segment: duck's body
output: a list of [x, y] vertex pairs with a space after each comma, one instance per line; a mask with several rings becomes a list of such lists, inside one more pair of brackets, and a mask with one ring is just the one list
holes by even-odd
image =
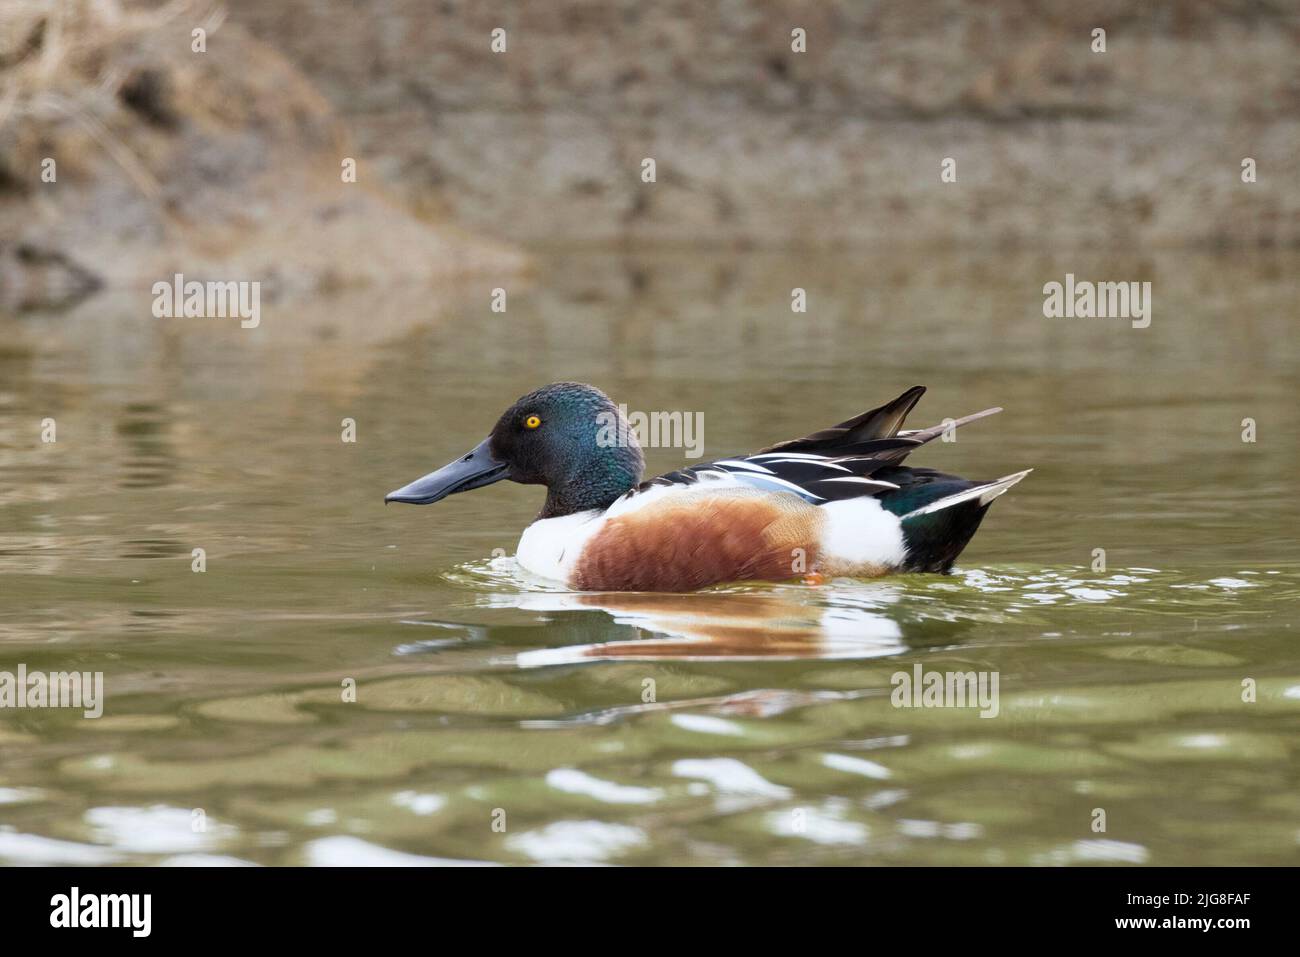
[[523, 569], [585, 591], [688, 591], [716, 583], [746, 580], [785, 580], [808, 574], [876, 576], [900, 567], [905, 558], [900, 523], [870, 497], [816, 505], [792, 493], [765, 491], [747, 486], [729, 476], [701, 477], [697, 486], [671, 485], [629, 494], [603, 512], [594, 510], [563, 517], [538, 520], [525, 530], [516, 555]]
[[[526, 396], [504, 415], [489, 438], [466, 457], [389, 495], [387, 500], [425, 503], [502, 478], [548, 485], [547, 506], [521, 537], [516, 558], [526, 571], [583, 591], [687, 591], [725, 582], [829, 576], [872, 577], [898, 571], [947, 572], [978, 527], [989, 504], [1028, 473], [982, 482], [899, 465], [906, 454], [950, 429], [1001, 410], [992, 409], [929, 429], [902, 432], [903, 420], [925, 390], [915, 386], [894, 401], [829, 429], [755, 453], [695, 466], [640, 483], [641, 456], [634, 437], [608, 398], [590, 386], [562, 382]], [[616, 441], [596, 442], [597, 434], [613, 435]]]

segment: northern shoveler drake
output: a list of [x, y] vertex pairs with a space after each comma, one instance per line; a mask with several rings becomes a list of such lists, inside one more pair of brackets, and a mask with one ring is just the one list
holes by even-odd
[[974, 481], [900, 463], [910, 452], [951, 429], [1002, 411], [997, 407], [926, 429], [899, 431], [925, 389], [917, 385], [890, 402], [826, 429], [752, 453], [688, 467], [642, 482], [643, 456], [632, 428], [609, 397], [590, 385], [562, 381], [531, 392], [509, 407], [483, 442], [451, 463], [387, 495], [384, 501], [426, 504], [505, 479], [548, 487], [545, 506], [518, 543], [517, 560], [525, 570], [582, 591], [689, 591], [716, 584], [746, 580], [820, 579], [831, 576], [872, 577], [898, 571], [947, 573], [977, 529], [990, 503], [1027, 475], [1030, 469], [990, 481]]

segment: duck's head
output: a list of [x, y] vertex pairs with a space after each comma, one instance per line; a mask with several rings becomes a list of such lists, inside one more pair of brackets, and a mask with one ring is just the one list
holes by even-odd
[[520, 398], [500, 418], [486, 439], [473, 449], [443, 467], [385, 496], [385, 501], [429, 505], [453, 494], [478, 488], [506, 479], [523, 484], [542, 484], [548, 488], [547, 502], [539, 517], [548, 518], [606, 506], [640, 482], [644, 461], [635, 436], [618, 408], [602, 391], [584, 383], [562, 382], [545, 386]]

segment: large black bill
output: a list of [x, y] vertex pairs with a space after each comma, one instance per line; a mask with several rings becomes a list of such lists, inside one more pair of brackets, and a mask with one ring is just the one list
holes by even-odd
[[385, 496], [385, 503], [396, 502], [415, 504], [432, 504], [452, 494], [482, 487], [505, 478], [508, 466], [494, 459], [489, 450], [489, 440], [485, 440], [471, 451], [445, 466]]

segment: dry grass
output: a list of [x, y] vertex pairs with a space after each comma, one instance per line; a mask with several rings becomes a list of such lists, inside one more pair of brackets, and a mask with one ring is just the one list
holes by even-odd
[[[225, 26], [226, 9], [210, 0], [176, 0], [146, 7], [115, 0], [2, 0], [0, 16], [0, 78], [0, 192], [29, 193], [44, 157], [56, 159], [60, 178], [88, 182], [104, 176], [97, 164], [106, 157], [145, 199], [158, 203], [178, 176], [176, 146], [184, 135], [208, 136], [228, 144], [246, 133], [290, 149], [338, 147], [342, 134], [329, 103], [281, 55], [234, 26]], [[192, 50], [194, 29], [206, 30], [207, 51]]]
[[[330, 104], [293, 63], [234, 22], [223, 25], [224, 9], [207, 0], [179, 0], [147, 6], [124, 0], [0, 0], [0, 146], [0, 236], [46, 258], [10, 259], [10, 285], [18, 275], [22, 289], [45, 290], [49, 262], [79, 264], [107, 283], [127, 283], [180, 271], [223, 270], [301, 288], [385, 280], [396, 273], [422, 278], [483, 268], [515, 269], [522, 260], [511, 250], [463, 235], [450, 224], [422, 222], [389, 199], [377, 177], [355, 188], [340, 183], [340, 158], [356, 154]], [[58, 189], [47, 188], [40, 178], [45, 158], [56, 160]], [[206, 51], [192, 50], [195, 28], [206, 29]]]
[[213, 34], [225, 19], [225, 9], [202, 0], [177, 0], [152, 8], [127, 7], [118, 0], [7, 0], [0, 11], [0, 83], [0, 141], [13, 165], [28, 168], [38, 152], [55, 156], [77, 170], [83, 146], [94, 146], [112, 159], [144, 195], [155, 199], [160, 191], [159, 182], [123, 136], [114, 131], [114, 117], [121, 109], [124, 86], [136, 75], [134, 66], [163, 30], [178, 36], [198, 25]]
[[5, 99], [0, 116], [0, 126], [12, 112], [41, 111], [41, 99], [50, 95], [71, 97], [81, 101], [115, 96], [124, 77], [109, 52], [176, 23], [199, 26], [213, 34], [225, 20], [225, 9], [204, 0], [175, 0], [155, 8], [126, 7], [118, 0], [7, 0], [0, 10], [0, 76], [4, 81]]

